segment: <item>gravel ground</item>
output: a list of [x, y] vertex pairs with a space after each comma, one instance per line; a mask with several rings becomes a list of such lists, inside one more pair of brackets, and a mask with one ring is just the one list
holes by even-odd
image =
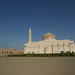
[[0, 75], [75, 75], [75, 57], [0, 57]]

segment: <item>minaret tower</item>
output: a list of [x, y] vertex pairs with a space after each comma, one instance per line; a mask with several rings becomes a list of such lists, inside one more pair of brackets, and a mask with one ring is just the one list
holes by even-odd
[[29, 28], [29, 43], [31, 43], [31, 28]]

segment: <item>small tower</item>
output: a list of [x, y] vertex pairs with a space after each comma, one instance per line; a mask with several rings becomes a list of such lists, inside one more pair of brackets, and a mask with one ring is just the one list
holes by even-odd
[[29, 28], [29, 44], [31, 41], [31, 28]]

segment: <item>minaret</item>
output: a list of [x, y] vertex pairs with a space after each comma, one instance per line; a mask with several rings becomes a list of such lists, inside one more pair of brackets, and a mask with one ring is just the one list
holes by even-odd
[[31, 41], [31, 28], [29, 28], [29, 44]]

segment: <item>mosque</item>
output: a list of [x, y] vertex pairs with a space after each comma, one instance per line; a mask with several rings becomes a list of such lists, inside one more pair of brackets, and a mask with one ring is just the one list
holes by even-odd
[[42, 39], [42, 41], [34, 42], [31, 41], [31, 28], [29, 28], [29, 42], [26, 44], [24, 44], [24, 54], [43, 54], [56, 53], [74, 53], [75, 52], [75, 48], [74, 41], [72, 40], [56, 40], [55, 36], [51, 33], [49, 33], [49, 32], [44, 35]]

